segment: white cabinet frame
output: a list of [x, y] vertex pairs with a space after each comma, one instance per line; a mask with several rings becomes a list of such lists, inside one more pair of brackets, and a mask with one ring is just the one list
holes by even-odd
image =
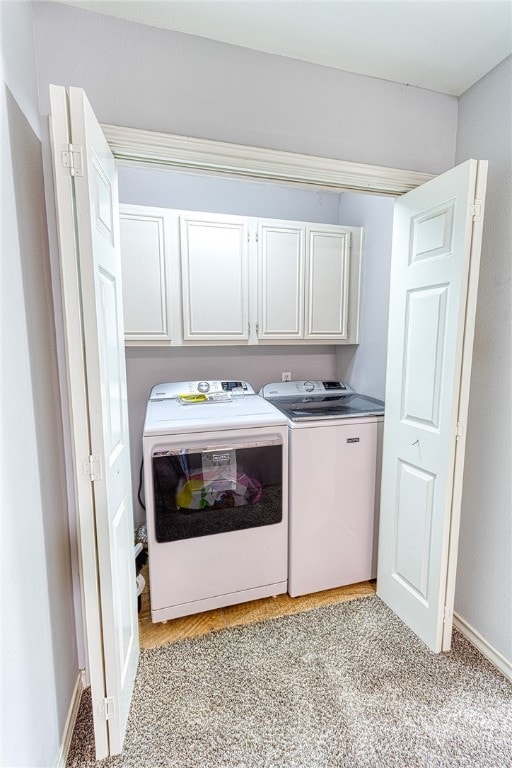
[[[171, 346], [302, 344], [357, 344], [359, 340], [359, 315], [362, 237], [362, 228], [293, 221], [216, 214], [140, 206], [122, 205], [121, 223], [138, 222], [156, 225], [159, 235], [144, 248], [133, 232], [131, 241], [127, 239], [128, 268], [136, 278], [136, 284], [131, 286], [125, 281], [125, 311], [128, 321], [125, 343], [129, 345]], [[139, 328], [130, 327], [129, 323], [145, 314], [151, 321]], [[139, 255], [142, 261], [147, 258], [148, 274], [135, 263]], [[323, 241], [325, 265], [317, 266]], [[152, 288], [149, 300], [142, 290], [146, 283]], [[337, 245], [329, 250], [329, 240]]]
[[[257, 305], [257, 344], [329, 344], [357, 344], [359, 340], [359, 315], [362, 245], [362, 228], [281, 220], [266, 219], [257, 221], [257, 244], [256, 253], [258, 264]], [[334, 263], [327, 264], [327, 270], [316, 268], [319, 257], [318, 241], [323, 238], [340, 244], [333, 252]], [[281, 252], [273, 255], [270, 237], [274, 235], [274, 244], [277, 248], [281, 237]], [[285, 240], [296, 236], [296, 249]], [[329, 305], [328, 317], [324, 310]]]

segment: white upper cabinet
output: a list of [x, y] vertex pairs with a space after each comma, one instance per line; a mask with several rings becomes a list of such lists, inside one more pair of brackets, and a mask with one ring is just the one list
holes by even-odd
[[358, 344], [362, 229], [300, 222], [128, 206], [121, 206], [121, 250], [123, 266], [123, 290], [126, 325], [125, 342], [130, 345], [281, 344], [310, 343]]
[[258, 332], [258, 339], [303, 339], [304, 307], [305, 232], [303, 226], [290, 226], [286, 222], [274, 223], [265, 222], [258, 225], [258, 305], [259, 309]]
[[[258, 227], [258, 340], [262, 342], [292, 340], [357, 343], [360, 258], [360, 230], [336, 226], [318, 225], [282, 221], [260, 220]], [[357, 236], [351, 259], [351, 240], [353, 231]], [[348, 309], [351, 301], [353, 305], [351, 316]], [[351, 281], [351, 260], [354, 274]]]
[[134, 206], [122, 206], [120, 214], [120, 236], [122, 260], [122, 286], [125, 334], [125, 343], [171, 343], [169, 262], [166, 256], [165, 212]]
[[180, 242], [182, 281], [183, 323], [183, 341], [238, 341], [247, 343], [249, 334], [248, 297], [248, 234], [246, 221], [237, 217], [226, 217], [196, 214], [188, 216], [180, 216]]
[[350, 231], [340, 231], [339, 227], [333, 228], [319, 227], [314, 229], [308, 228], [308, 244], [306, 278], [305, 339], [320, 339], [345, 340], [348, 336], [349, 261], [350, 253]]

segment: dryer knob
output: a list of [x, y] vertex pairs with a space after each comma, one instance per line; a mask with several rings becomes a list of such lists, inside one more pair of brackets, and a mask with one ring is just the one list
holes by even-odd
[[306, 381], [304, 384], [304, 387], [305, 391], [310, 392], [314, 391], [314, 382], [310, 381]]
[[208, 392], [210, 388], [210, 384], [206, 381], [203, 381], [198, 383], [197, 388], [199, 392], [204, 393]]

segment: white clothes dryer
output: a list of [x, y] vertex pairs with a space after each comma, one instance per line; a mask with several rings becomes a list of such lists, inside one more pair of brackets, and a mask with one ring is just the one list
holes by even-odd
[[289, 555], [288, 592], [293, 597], [368, 580], [376, 577], [376, 549], [378, 530], [378, 507], [384, 402], [355, 393], [347, 383], [338, 381], [294, 381], [267, 384], [259, 392], [287, 416], [289, 428]]
[[154, 622], [287, 592], [288, 478], [288, 433], [286, 416], [257, 394], [246, 381], [166, 382], [153, 387], [147, 407], [143, 436], [144, 482], [148, 533], [151, 615]]

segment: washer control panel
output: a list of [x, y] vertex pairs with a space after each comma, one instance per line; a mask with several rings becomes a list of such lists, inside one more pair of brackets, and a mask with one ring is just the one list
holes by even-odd
[[325, 396], [330, 394], [337, 395], [345, 395], [352, 394], [354, 391], [350, 385], [343, 381], [325, 380], [297, 380], [299, 381], [279, 382], [266, 384], [258, 393], [265, 398], [288, 398], [306, 394], [316, 396]]

